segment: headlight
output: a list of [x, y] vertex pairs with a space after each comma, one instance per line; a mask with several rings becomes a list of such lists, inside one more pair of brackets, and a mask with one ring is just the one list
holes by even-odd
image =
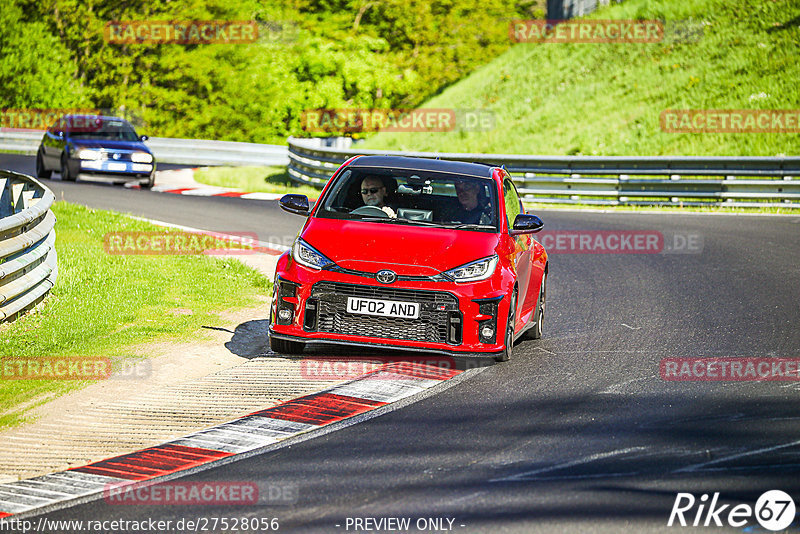
[[102, 152], [98, 150], [90, 149], [81, 149], [77, 151], [77, 155], [78, 159], [85, 160], [98, 160], [102, 158]]
[[153, 157], [151, 154], [144, 152], [133, 152], [131, 155], [131, 161], [137, 163], [150, 163], [153, 161]]
[[307, 267], [320, 270], [334, 263], [333, 262], [301, 239], [299, 237], [294, 243], [292, 250], [292, 257], [299, 263]]
[[495, 255], [490, 257], [471, 262], [451, 270], [445, 272], [444, 274], [450, 277], [456, 282], [472, 282], [487, 279], [493, 274], [499, 260], [499, 256]]

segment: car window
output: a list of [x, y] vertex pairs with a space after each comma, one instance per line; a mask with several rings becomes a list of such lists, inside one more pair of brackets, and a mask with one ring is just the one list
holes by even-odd
[[506, 216], [509, 229], [513, 226], [514, 221], [521, 211], [521, 203], [515, 187], [511, 179], [505, 177], [503, 184], [504, 199]]
[[85, 139], [111, 140], [120, 141], [138, 141], [139, 139], [133, 127], [126, 121], [118, 119], [105, 119], [99, 124], [91, 128], [82, 128], [76, 129], [74, 128], [70, 130], [70, 136]]
[[102, 121], [98, 116], [86, 115], [68, 115], [60, 118], [47, 130], [54, 135], [61, 131], [74, 137], [78, 132], [93, 132], [99, 129], [102, 125]]
[[493, 179], [436, 172], [400, 169], [370, 168], [348, 168], [338, 175], [328, 189], [315, 214], [317, 217], [377, 221], [422, 226], [456, 227], [461, 229], [477, 231], [498, 231], [498, 211], [497, 196]]

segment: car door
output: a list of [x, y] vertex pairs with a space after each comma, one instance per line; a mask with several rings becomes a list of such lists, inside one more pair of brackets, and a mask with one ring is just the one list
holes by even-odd
[[[535, 295], [531, 296], [531, 287], [532, 239], [530, 234], [523, 234], [512, 237], [515, 246], [514, 259], [518, 288], [517, 311], [517, 325], [523, 325], [530, 320], [529, 315], [534, 311], [538, 296], [538, 288], [532, 288]], [[503, 190], [505, 209], [509, 232], [517, 215], [521, 213], [522, 205], [518, 194], [510, 176], [506, 175], [503, 181]]]

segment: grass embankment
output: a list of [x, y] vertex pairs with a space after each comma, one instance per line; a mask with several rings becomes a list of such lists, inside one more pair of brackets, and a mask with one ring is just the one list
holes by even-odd
[[290, 179], [285, 167], [210, 167], [198, 169], [194, 174], [194, 179], [198, 182], [206, 185], [236, 189], [248, 192], [260, 192], [282, 194], [290, 193], [303, 194], [316, 198], [319, 194], [320, 190], [304, 185], [298, 185]]
[[[511, 47], [507, 52], [423, 104], [422, 108], [483, 109], [493, 113], [495, 128], [487, 131], [415, 132], [385, 132], [369, 137], [360, 148], [410, 151], [576, 155], [730, 155], [756, 156], [797, 155], [800, 150], [800, 133], [670, 133], [661, 130], [661, 112], [668, 109], [800, 109], [800, 62], [796, 61], [800, 38], [800, 4], [789, 0], [682, 0], [630, 0], [595, 11], [591, 19], [664, 19], [667, 32], [663, 42], [644, 44], [521, 43]], [[692, 211], [794, 213], [790, 208], [732, 208], [711, 207], [681, 208]], [[673, 31], [677, 24], [684, 24], [685, 32]], [[295, 192], [286, 187], [274, 192]]]
[[671, 22], [687, 20], [694, 24], [702, 24], [703, 36], [695, 42], [671, 34], [661, 43], [633, 44], [521, 43], [420, 106], [426, 108], [484, 109], [493, 112], [496, 125], [491, 131], [463, 131], [416, 133], [380, 133], [368, 139], [363, 148], [424, 151], [569, 155], [797, 155], [800, 148], [800, 133], [668, 133], [661, 130], [660, 114], [667, 109], [800, 109], [800, 64], [797, 52], [800, 45], [800, 5], [794, 0], [682, 0], [631, 0], [596, 11], [589, 19], [666, 19], [668, 29]]
[[[165, 339], [182, 341], [195, 334], [201, 326], [217, 322], [216, 311], [256, 304], [255, 294], [270, 294], [271, 287], [268, 279], [235, 259], [196, 255], [110, 255], [104, 251], [103, 238], [107, 232], [128, 231], [164, 231], [164, 229], [114, 212], [95, 210], [58, 201], [52, 208], [58, 219], [56, 244], [59, 270], [57, 283], [39, 310], [23, 316], [14, 322], [0, 326], [0, 365], [3, 359], [53, 357], [109, 357], [117, 363], [130, 356], [130, 347], [144, 342]], [[31, 401], [46, 395], [59, 394], [87, 384], [56, 380], [0, 380], [0, 427], [20, 424]]]

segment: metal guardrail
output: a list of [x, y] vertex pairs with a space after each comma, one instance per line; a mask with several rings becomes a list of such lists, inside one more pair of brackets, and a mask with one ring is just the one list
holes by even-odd
[[[145, 144], [151, 149], [157, 162], [196, 165], [267, 166], [284, 166], [288, 164], [287, 147], [281, 145], [205, 140], [150, 137]], [[0, 151], [17, 151], [29, 154], [35, 154], [45, 132], [37, 130], [16, 130], [0, 129]]]
[[766, 207], [800, 208], [800, 157], [701, 157], [667, 156], [645, 157], [535, 156], [495, 154], [409, 152], [329, 148], [319, 139], [299, 139], [290, 137], [288, 173], [295, 182], [322, 187], [340, 164], [353, 155], [393, 155], [491, 163], [505, 166], [518, 186], [519, 192], [526, 201], [545, 203], [607, 205], [644, 205]]
[[50, 209], [55, 199], [51, 191], [34, 178], [13, 172], [0, 170], [0, 322], [7, 320], [37, 302], [54, 286], [57, 276], [57, 256], [55, 248], [55, 216]]

